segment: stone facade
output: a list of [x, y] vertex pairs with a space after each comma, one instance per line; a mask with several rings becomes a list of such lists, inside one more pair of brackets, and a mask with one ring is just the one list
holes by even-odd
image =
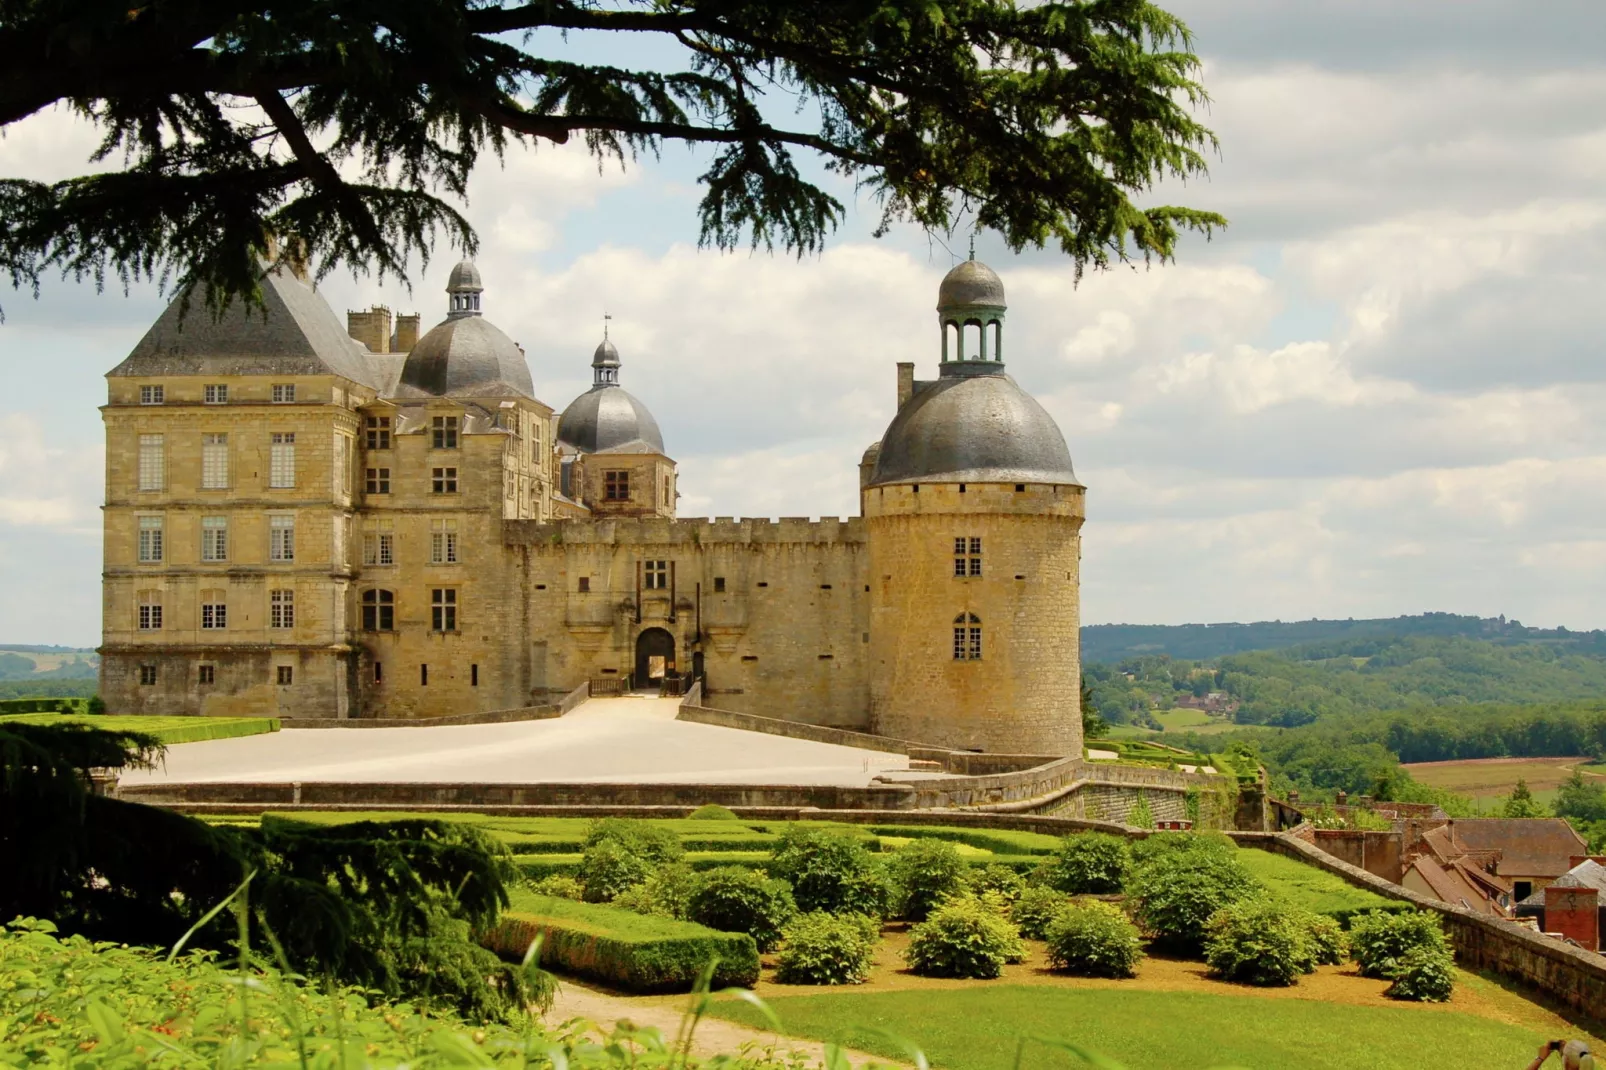
[[[449, 319], [419, 339], [417, 319], [377, 307], [339, 322], [306, 281], [271, 271], [264, 287], [266, 308], [179, 321], [170, 310], [108, 381], [103, 691], [112, 712], [268, 714], [291, 718], [436, 718], [549, 704], [588, 680], [702, 677], [710, 705], [771, 718], [869, 732], [959, 750], [1048, 755], [1079, 755], [1079, 556], [1085, 497], [1053, 422], [990, 362], [963, 365], [964, 381], [914, 382], [912, 366], [897, 368], [900, 413], [947, 392], [990, 391], [1037, 422], [1024, 432], [984, 428], [962, 471], [889, 428], [886, 466], [879, 442], [861, 467], [863, 518], [676, 519], [677, 474], [649, 412], [618, 388], [619, 354], [606, 340], [593, 361], [598, 383], [560, 418], [531, 394], [522, 351], [480, 316], [480, 276], [466, 263], [454, 271]], [[983, 455], [1048, 437], [1052, 464]], [[944, 309], [945, 331], [968, 313]], [[590, 412], [581, 436], [568, 413]], [[938, 428], [964, 439], [964, 420]], [[1001, 304], [986, 322], [1001, 333]]]

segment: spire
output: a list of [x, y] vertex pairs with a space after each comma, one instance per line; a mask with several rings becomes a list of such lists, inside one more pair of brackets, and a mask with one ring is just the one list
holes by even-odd
[[612, 319], [610, 314], [604, 313], [604, 338], [594, 352], [592, 363], [594, 371], [594, 381], [593, 388], [618, 385], [618, 373], [621, 363], [618, 351], [609, 338], [608, 321]]
[[448, 318], [453, 319], [481, 315], [481, 294], [484, 288], [477, 268], [472, 261], [463, 260], [454, 267], [449, 277], [446, 289], [449, 296], [449, 307]]

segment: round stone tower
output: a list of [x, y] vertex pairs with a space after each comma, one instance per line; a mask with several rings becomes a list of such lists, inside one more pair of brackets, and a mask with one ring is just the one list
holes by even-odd
[[1077, 480], [1063, 435], [1049, 414], [1005, 373], [1002, 357], [1006, 306], [1002, 281], [987, 266], [970, 259], [952, 270], [942, 282], [937, 303], [943, 343], [937, 381], [915, 383], [883, 437], [863, 494], [869, 536], [871, 720], [874, 732], [893, 737], [984, 752], [1080, 755], [1079, 560], [1085, 489]]

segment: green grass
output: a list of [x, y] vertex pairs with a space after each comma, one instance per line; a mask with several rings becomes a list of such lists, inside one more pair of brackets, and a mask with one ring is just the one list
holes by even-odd
[[1342, 920], [1355, 913], [1372, 909], [1410, 910], [1410, 905], [1352, 885], [1336, 875], [1288, 857], [1256, 848], [1238, 850], [1236, 857], [1253, 876], [1268, 887], [1274, 895], [1290, 904], [1315, 913], [1332, 915]]
[[1168, 731], [1176, 731], [1197, 728], [1213, 723], [1213, 719], [1202, 710], [1190, 709], [1174, 709], [1163, 711], [1156, 711], [1153, 717]]
[[[1013, 986], [974, 986], [961, 989], [771, 997], [768, 1001], [790, 1035], [836, 1043], [888, 1057], [908, 1059], [908, 1053], [877, 1030], [916, 1042], [938, 1070], [1014, 1070], [1018, 1037], [1028, 1035], [1071, 1042], [1111, 1058], [1133, 1070], [1193, 1070], [1229, 1066], [1269, 1070], [1414, 1070], [1443, 1063], [1447, 1052], [1454, 1066], [1483, 1068], [1525, 1066], [1545, 1036], [1520, 1026], [1421, 1007], [1374, 1007], [1218, 993]], [[1046, 1070], [1086, 1065], [1063, 1052], [1033, 1043], [1028, 1046], [1020, 1070]], [[748, 1004], [719, 1000], [711, 1010], [714, 1015], [764, 1030], [764, 1015]]]
[[276, 718], [157, 716], [95, 716], [74, 714], [32, 713], [33, 714], [0, 715], [0, 720], [28, 724], [44, 724], [70, 722], [84, 723], [103, 729], [145, 733], [155, 736], [167, 745], [249, 736], [280, 731], [280, 721]]

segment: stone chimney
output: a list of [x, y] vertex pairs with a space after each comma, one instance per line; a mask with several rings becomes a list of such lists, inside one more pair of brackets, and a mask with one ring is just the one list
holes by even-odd
[[419, 336], [420, 320], [420, 314], [415, 313], [408, 315], [397, 315], [395, 319], [395, 331], [392, 339], [391, 350], [398, 353], [408, 353], [416, 344]]
[[910, 362], [897, 362], [897, 403], [900, 410], [909, 400], [912, 396], [914, 387], [914, 364]]
[[373, 305], [369, 311], [348, 311], [348, 335], [362, 343], [373, 353], [390, 353], [391, 325], [391, 313], [387, 306]]

